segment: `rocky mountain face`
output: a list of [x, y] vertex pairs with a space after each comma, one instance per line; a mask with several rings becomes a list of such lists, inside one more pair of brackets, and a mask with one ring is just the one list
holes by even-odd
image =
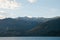
[[20, 36], [25, 34], [23, 33], [31, 29], [36, 27], [37, 25], [42, 23], [48, 20], [48, 18], [32, 18], [24, 17], [20, 17], [18, 18], [14, 18], [16, 19], [10, 18], [0, 19], [0, 36], [15, 36], [17, 35]]
[[3, 36], [7, 37], [5, 36], [60, 36], [60, 17], [50, 18], [41, 18], [43, 17], [39, 18], [33, 18], [35, 17], [32, 18], [24, 17], [21, 17], [17, 18], [13, 18], [15, 19], [11, 18], [0, 19], [0, 34], [1, 38]]
[[60, 36], [60, 18], [54, 18], [50, 20], [43, 23], [39, 25], [35, 28], [32, 29], [27, 32], [27, 35], [34, 36]]

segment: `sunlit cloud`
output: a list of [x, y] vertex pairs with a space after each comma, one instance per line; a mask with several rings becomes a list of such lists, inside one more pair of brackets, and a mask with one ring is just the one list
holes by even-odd
[[0, 14], [0, 19], [2, 19], [6, 17], [2, 15], [1, 16]]
[[28, 18], [32, 18], [32, 16], [27, 16]]
[[0, 0], [0, 8], [7, 9], [14, 9], [20, 7], [21, 7], [21, 3], [16, 2], [16, 0]]
[[0, 19], [6, 18], [9, 14], [4, 11], [0, 11]]
[[19, 17], [17, 15], [13, 13], [9, 13], [4, 11], [0, 11], [0, 19], [7, 18], [14, 18]]
[[37, 2], [37, 0], [28, 0], [28, 2], [33, 3]]
[[7, 15], [5, 16], [9, 15], [4, 11], [0, 11], [0, 15]]

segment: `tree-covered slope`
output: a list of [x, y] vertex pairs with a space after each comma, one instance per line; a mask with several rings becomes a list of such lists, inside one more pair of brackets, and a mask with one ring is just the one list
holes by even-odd
[[34, 36], [60, 36], [60, 18], [53, 18], [53, 19], [41, 24], [37, 26], [37, 27], [32, 29], [27, 32], [27, 35]]

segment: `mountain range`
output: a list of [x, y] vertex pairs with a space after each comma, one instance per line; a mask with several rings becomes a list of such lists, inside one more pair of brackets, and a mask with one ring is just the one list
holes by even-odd
[[45, 18], [41, 17], [37, 18], [33, 17], [34, 18], [23, 17], [19, 17], [17, 18], [10, 18], [0, 19], [0, 36], [60, 36], [60, 17], [50, 18]]

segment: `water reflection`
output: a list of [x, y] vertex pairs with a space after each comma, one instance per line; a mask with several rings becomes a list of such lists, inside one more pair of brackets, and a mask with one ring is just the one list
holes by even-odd
[[0, 40], [60, 40], [60, 37], [0, 37]]

